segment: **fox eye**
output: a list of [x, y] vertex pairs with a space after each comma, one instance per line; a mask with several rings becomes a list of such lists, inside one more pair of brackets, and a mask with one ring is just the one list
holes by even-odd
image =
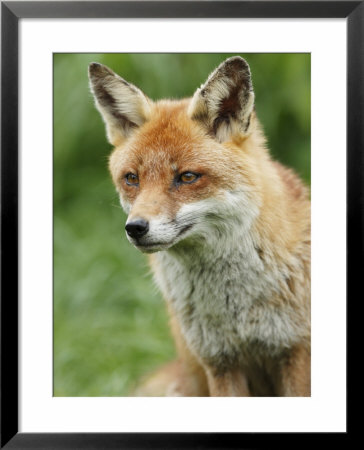
[[139, 180], [138, 176], [132, 173], [127, 173], [125, 176], [125, 178], [126, 184], [130, 185], [135, 186], [139, 185]]
[[195, 182], [201, 175], [195, 173], [189, 172], [183, 172], [179, 177], [179, 182], [189, 184]]

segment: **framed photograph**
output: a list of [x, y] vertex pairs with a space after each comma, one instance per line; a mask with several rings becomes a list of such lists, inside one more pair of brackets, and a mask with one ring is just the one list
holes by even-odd
[[[291, 443], [333, 433], [338, 439], [348, 439], [347, 404], [347, 301], [356, 291], [355, 282], [361, 272], [363, 138], [363, 77], [364, 2], [282, 2], [246, 1], [20, 2], [2, 2], [1, 241], [1, 448], [246, 448], [284, 439]], [[254, 242], [235, 234], [229, 255], [200, 253], [209, 276], [196, 267], [196, 234], [216, 232], [215, 248], [222, 237], [219, 218], [241, 207], [253, 217], [268, 197], [271, 210], [281, 183], [275, 175], [280, 172], [288, 193], [276, 207], [278, 218], [285, 207], [295, 214], [292, 221], [306, 233], [302, 246], [312, 239], [312, 252], [301, 249], [302, 259], [281, 276], [288, 293], [311, 300], [311, 312], [296, 311], [283, 323], [274, 313], [249, 339], [268, 377], [273, 360], [265, 360], [258, 340], [274, 325], [265, 343], [272, 355], [282, 377], [259, 381], [258, 372], [248, 372], [246, 378], [221, 368], [230, 367], [243, 332], [236, 332], [234, 299], [240, 288], [256, 302], [261, 296], [259, 289], [278, 291], [268, 257], [279, 260], [289, 247], [289, 226], [277, 259], [261, 237], [273, 241], [285, 222], [260, 221], [264, 230]], [[182, 333], [204, 370], [202, 378], [188, 378], [177, 357], [164, 302], [152, 279], [143, 250], [149, 254], [157, 284], [171, 303], [173, 335]], [[213, 299], [224, 292], [225, 322], [214, 323], [214, 307], [204, 312], [197, 303], [181, 306], [186, 266], [198, 273], [189, 286], [188, 298], [198, 294]], [[237, 255], [242, 258], [239, 266], [250, 288], [231, 277]], [[284, 349], [292, 345], [312, 359], [296, 359]], [[264, 166], [264, 174], [271, 173], [270, 188], [265, 192], [258, 169]], [[234, 165], [240, 163], [246, 182], [234, 180]], [[175, 249], [175, 260], [155, 257], [171, 247]], [[274, 159], [293, 169], [297, 176], [265, 156], [265, 144]], [[197, 330], [193, 317], [210, 318]], [[243, 327], [245, 334], [256, 318], [253, 314]], [[178, 357], [187, 353], [177, 337]], [[214, 158], [206, 158], [204, 151], [210, 144]], [[306, 285], [298, 271], [312, 276]], [[244, 159], [234, 159], [237, 151], [244, 151]], [[241, 223], [234, 212], [230, 223]], [[188, 254], [189, 241], [195, 252]], [[312, 218], [312, 230], [305, 225]], [[311, 316], [311, 326], [304, 323]]]

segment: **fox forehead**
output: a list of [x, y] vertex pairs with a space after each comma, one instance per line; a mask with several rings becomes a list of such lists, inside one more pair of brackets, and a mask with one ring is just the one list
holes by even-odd
[[149, 121], [142, 126], [124, 143], [116, 148], [111, 156], [109, 166], [115, 184], [118, 185], [122, 176], [129, 171], [137, 171], [140, 179], [145, 183], [149, 181], [154, 183], [165, 178], [169, 179], [175, 173], [181, 173], [185, 171], [195, 171], [209, 175], [211, 180], [218, 180], [221, 187], [226, 185], [227, 189], [237, 174], [236, 170], [240, 162], [236, 160], [236, 154], [229, 147], [218, 143], [210, 137], [192, 120], [187, 116], [188, 99], [180, 101], [173, 101], [163, 100], [155, 104]]

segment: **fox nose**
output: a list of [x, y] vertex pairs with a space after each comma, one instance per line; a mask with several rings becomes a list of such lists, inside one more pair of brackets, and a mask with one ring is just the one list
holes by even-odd
[[125, 227], [127, 233], [130, 237], [135, 238], [139, 238], [143, 236], [148, 232], [149, 228], [149, 223], [143, 219], [136, 219], [126, 224]]

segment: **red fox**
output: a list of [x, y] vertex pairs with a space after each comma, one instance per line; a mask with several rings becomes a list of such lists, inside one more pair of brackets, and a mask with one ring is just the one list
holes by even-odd
[[249, 64], [238, 55], [222, 62], [190, 99], [152, 101], [140, 90], [103, 65], [92, 62], [89, 67], [90, 86], [98, 109], [105, 123], [108, 140], [115, 148], [109, 160], [109, 168], [122, 205], [128, 216], [125, 227], [128, 240], [140, 251], [148, 253], [156, 281], [166, 300], [179, 359], [162, 368], [138, 389], [137, 396], [311, 396], [310, 342], [310, 203], [308, 190], [291, 170], [272, 160], [267, 150], [264, 136], [255, 112], [253, 87]]

